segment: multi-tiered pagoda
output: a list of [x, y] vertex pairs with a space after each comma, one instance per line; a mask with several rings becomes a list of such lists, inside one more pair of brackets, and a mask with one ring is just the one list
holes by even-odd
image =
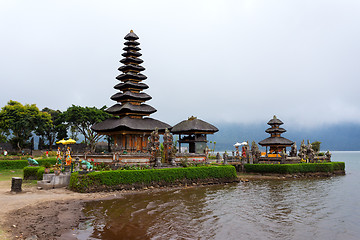
[[148, 79], [141, 72], [146, 69], [140, 65], [144, 61], [138, 57], [141, 56], [138, 39], [138, 36], [131, 30], [125, 37], [125, 46], [122, 50], [126, 51], [121, 55], [125, 58], [119, 61], [124, 64], [118, 70], [123, 73], [115, 78], [121, 82], [113, 87], [119, 91], [110, 98], [118, 103], [105, 110], [114, 116], [114, 117], [99, 123], [92, 126], [93, 130], [101, 134], [113, 136], [115, 145], [121, 150], [129, 152], [146, 152], [147, 148], [148, 138], [151, 132], [158, 128], [161, 133], [167, 128], [172, 127], [164, 122], [146, 117], [157, 111], [151, 106], [144, 103], [152, 98], [142, 91], [149, 87], [141, 81]]
[[263, 140], [258, 143], [262, 146], [265, 146], [267, 152], [267, 147], [270, 147], [269, 153], [280, 153], [283, 151], [287, 152], [286, 151], [286, 147], [289, 147], [295, 143], [281, 136], [282, 132], [283, 133], [287, 131], [283, 128], [278, 127], [283, 124], [283, 122], [275, 116], [267, 123], [267, 124], [271, 126], [271, 128], [268, 128], [265, 132], [270, 134], [270, 137]]

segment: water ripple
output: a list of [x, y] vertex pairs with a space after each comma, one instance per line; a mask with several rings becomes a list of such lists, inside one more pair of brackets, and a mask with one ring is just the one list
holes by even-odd
[[[86, 215], [92, 218], [90, 226], [87, 230], [78, 230], [78, 240], [83, 235], [88, 239], [251, 239], [356, 239], [360, 234], [358, 226], [360, 219], [360, 211], [359, 194], [356, 190], [360, 182], [360, 152], [356, 156], [346, 155], [350, 168], [347, 163], [347, 176], [320, 179], [266, 180], [220, 186], [199, 187], [166, 192], [148, 193], [127, 196], [122, 199], [88, 203], [84, 211]], [[92, 233], [82, 235], [81, 231], [87, 231]]]

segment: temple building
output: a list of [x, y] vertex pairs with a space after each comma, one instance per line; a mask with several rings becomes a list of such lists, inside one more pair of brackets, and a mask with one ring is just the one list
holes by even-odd
[[93, 130], [100, 134], [112, 136], [114, 139], [114, 143], [118, 150], [130, 152], [147, 152], [148, 138], [151, 132], [157, 128], [160, 133], [165, 131], [166, 128], [171, 129], [171, 126], [158, 120], [147, 117], [157, 110], [144, 102], [148, 101], [152, 97], [142, 91], [148, 88], [149, 86], [141, 82], [148, 78], [140, 72], [146, 70], [141, 65], [144, 61], [139, 58], [141, 54], [137, 35], [132, 30], [123, 38], [126, 40], [124, 50], [125, 52], [121, 55], [125, 58], [119, 61], [124, 65], [117, 69], [123, 73], [115, 78], [121, 82], [113, 87], [119, 91], [110, 97], [117, 103], [105, 110], [105, 111], [113, 115], [113, 117], [92, 126]]
[[259, 142], [259, 145], [267, 147], [266, 148], [266, 152], [268, 152], [268, 147], [270, 147], [269, 153], [280, 153], [284, 151], [286, 152], [286, 147], [290, 147], [295, 143], [281, 136], [282, 132], [283, 133], [287, 131], [283, 128], [278, 127], [284, 123], [274, 115], [273, 119], [270, 120], [267, 124], [271, 126], [271, 128], [268, 128], [265, 132], [270, 134], [270, 137], [267, 138]]
[[189, 153], [197, 153], [202, 154], [205, 152], [207, 140], [207, 134], [213, 134], [219, 130], [216, 127], [202, 120], [195, 117], [191, 117], [187, 119], [189, 120], [185, 120], [177, 124], [172, 128], [171, 133], [180, 135], [178, 140], [179, 146], [179, 151], [181, 151], [181, 144], [189, 144]]

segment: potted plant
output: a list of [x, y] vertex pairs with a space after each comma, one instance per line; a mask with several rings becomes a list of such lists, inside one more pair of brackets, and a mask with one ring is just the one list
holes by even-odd
[[51, 162], [45, 162], [44, 165], [45, 169], [44, 172], [45, 174], [49, 174], [50, 172], [50, 167], [53, 166], [49, 163]]

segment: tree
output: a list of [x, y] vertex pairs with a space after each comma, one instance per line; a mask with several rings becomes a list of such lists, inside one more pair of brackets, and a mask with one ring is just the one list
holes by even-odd
[[58, 139], [67, 138], [67, 125], [63, 123], [65, 120], [63, 115], [61, 111], [59, 110], [53, 110], [48, 108], [44, 108], [41, 112], [49, 114], [51, 117], [51, 122], [45, 121], [41, 118], [42, 123], [39, 123], [39, 127], [36, 132], [37, 135], [42, 136], [42, 138], [47, 140], [49, 145], [50, 150], [51, 150], [53, 145], [57, 138]]
[[100, 109], [95, 108], [97, 107], [83, 107], [73, 105], [67, 109], [64, 113], [66, 121], [70, 126], [76, 127], [79, 132], [84, 136], [86, 144], [90, 145], [90, 151], [94, 153], [96, 144], [101, 137], [102, 136], [91, 129], [91, 126], [108, 118], [112, 116], [103, 110], [107, 107], [105, 106]]
[[320, 150], [320, 146], [321, 142], [317, 141], [316, 141], [312, 143], [311, 142], [312, 148], [317, 154]]
[[17, 147], [20, 150], [25, 147], [28, 143], [28, 139], [32, 136], [33, 131], [37, 131], [42, 124], [49, 124], [51, 121], [51, 116], [47, 113], [43, 113], [39, 111], [35, 104], [28, 105], [30, 104], [23, 105], [19, 102], [10, 100], [7, 105], [2, 108], [0, 112], [0, 128], [11, 133], [10, 141], [15, 148]]
[[3, 129], [0, 128], [0, 143], [3, 143], [8, 141], [8, 139], [7, 139], [9, 135], [9, 131], [7, 131]]

